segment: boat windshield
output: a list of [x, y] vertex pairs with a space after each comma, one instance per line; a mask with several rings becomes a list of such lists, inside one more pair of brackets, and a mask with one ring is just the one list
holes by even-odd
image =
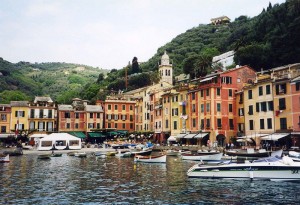
[[275, 162], [281, 160], [279, 158], [275, 157], [267, 157], [265, 158], [261, 158], [257, 160], [252, 161], [254, 162]]

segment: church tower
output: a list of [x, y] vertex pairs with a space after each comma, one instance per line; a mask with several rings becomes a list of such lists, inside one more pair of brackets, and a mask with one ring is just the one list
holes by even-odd
[[170, 84], [171, 85], [173, 85], [173, 73], [172, 64], [170, 64], [170, 60], [168, 55], [167, 55], [166, 51], [165, 51], [161, 58], [161, 64], [159, 66], [160, 82], [166, 82]]

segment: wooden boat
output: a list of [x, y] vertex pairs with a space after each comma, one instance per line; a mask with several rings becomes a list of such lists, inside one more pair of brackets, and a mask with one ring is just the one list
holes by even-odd
[[74, 156], [77, 157], [83, 158], [88, 156], [87, 155], [86, 152], [76, 152]]
[[198, 154], [200, 153], [194, 154], [182, 154], [181, 156], [183, 160], [189, 160], [200, 161], [217, 160], [221, 160], [221, 159], [223, 155], [223, 153], [213, 152], [209, 153], [211, 154], [205, 153], [207, 154]]
[[130, 150], [131, 154], [134, 155], [139, 155], [146, 156], [151, 155], [152, 151], [152, 148], [142, 148], [144, 149], [139, 150], [141, 149], [136, 149]]
[[51, 159], [51, 154], [39, 154], [38, 157], [38, 159]]
[[166, 155], [150, 156], [152, 155], [147, 156], [137, 155], [134, 157], [134, 161], [137, 162], [153, 163], [166, 163]]
[[9, 158], [9, 154], [5, 155], [6, 154], [0, 154], [0, 163], [3, 163], [10, 162]]

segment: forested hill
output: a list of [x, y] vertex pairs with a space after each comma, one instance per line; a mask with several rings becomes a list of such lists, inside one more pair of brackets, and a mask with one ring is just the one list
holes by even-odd
[[109, 71], [84, 65], [65, 63], [36, 63], [34, 64], [26, 62], [12, 63], [0, 58], [0, 103], [8, 103], [12, 100], [33, 100], [35, 96], [49, 96], [54, 100], [60, 103], [69, 103], [74, 96], [80, 97], [79, 94], [82, 93], [85, 87], [89, 87], [91, 82], [96, 82], [100, 74], [107, 75], [105, 74]]
[[244, 16], [240, 16], [230, 23], [223, 25], [200, 25], [185, 32], [177, 36], [170, 42], [159, 48], [156, 54], [148, 61], [140, 66], [145, 70], [157, 70], [157, 63], [165, 50], [166, 50], [173, 61], [173, 65], [175, 69], [175, 74], [177, 75], [183, 72], [186, 65], [193, 59], [198, 58], [198, 66], [205, 65], [207, 60], [211, 60], [212, 56], [217, 55], [232, 50], [236, 50], [235, 61], [236, 64], [245, 65], [249, 65], [258, 71], [262, 68], [267, 69], [291, 63], [300, 62], [300, 0], [287, 0], [284, 4], [267, 5], [258, 16], [251, 18]]

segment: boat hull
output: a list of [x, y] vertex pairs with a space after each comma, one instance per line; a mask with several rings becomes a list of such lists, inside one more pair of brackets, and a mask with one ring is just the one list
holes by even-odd
[[134, 161], [137, 162], [153, 163], [166, 163], [166, 155], [161, 155], [163, 156], [146, 156], [148, 157], [144, 156], [135, 156]]
[[201, 178], [222, 179], [226, 179], [259, 180], [282, 181], [300, 181], [300, 163], [296, 163], [292, 165], [287, 165], [280, 163], [267, 162], [269, 163], [264, 163], [256, 164], [252, 163], [240, 164], [232, 164], [217, 166], [203, 166], [195, 165], [189, 169], [187, 173], [188, 177], [195, 178]]
[[10, 162], [9, 155], [0, 155], [0, 163], [5, 163]]
[[213, 154], [209, 154], [211, 155], [205, 154], [206, 155], [198, 154], [182, 154], [181, 156], [183, 160], [187, 160], [200, 161], [206, 161], [217, 160], [221, 160], [221, 159], [223, 155], [222, 153], [215, 153]]

